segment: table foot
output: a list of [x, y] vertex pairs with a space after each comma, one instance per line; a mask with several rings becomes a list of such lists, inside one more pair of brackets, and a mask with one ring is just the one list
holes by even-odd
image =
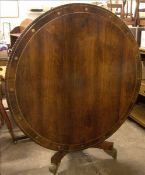
[[64, 151], [60, 151], [56, 152], [52, 157], [51, 160], [51, 165], [49, 167], [49, 171], [55, 175], [56, 175], [57, 172], [61, 161], [62, 159], [68, 152]]

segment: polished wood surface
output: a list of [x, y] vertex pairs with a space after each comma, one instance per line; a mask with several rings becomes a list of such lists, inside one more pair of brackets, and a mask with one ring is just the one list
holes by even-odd
[[127, 27], [120, 19], [110, 12], [102, 8], [96, 6], [85, 4], [68, 4], [70, 5], [61, 6], [50, 11], [41, 16], [30, 25], [19, 38], [12, 52], [10, 60], [7, 68], [6, 77], [6, 89], [8, 103], [14, 117], [21, 129], [35, 141], [46, 148], [57, 150], [80, 150], [97, 144], [102, 142], [116, 131], [125, 120], [132, 108], [139, 91], [141, 76], [141, 69], [139, 52], [138, 47], [130, 31]]

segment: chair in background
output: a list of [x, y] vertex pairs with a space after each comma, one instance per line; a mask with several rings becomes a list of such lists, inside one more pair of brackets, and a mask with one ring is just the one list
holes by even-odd
[[116, 14], [118, 17], [123, 18], [124, 14], [123, 13], [123, 5], [122, 1], [121, 4], [118, 0], [114, 1], [110, 0], [109, 1], [107, 4], [108, 9], [112, 12]]
[[123, 0], [123, 12], [124, 16], [123, 17], [123, 21], [124, 21], [126, 25], [137, 26], [136, 17], [136, 6], [133, 10], [133, 7], [134, 5], [137, 6], [137, 3], [135, 4], [133, 4], [133, 0]]
[[[145, 26], [145, 4], [145, 0], [136, 0], [136, 5], [137, 3], [136, 8], [136, 17], [135, 15], [136, 20], [136, 24], [139, 26]], [[144, 6], [144, 8], [140, 8], [141, 4]], [[142, 12], [142, 16], [141, 14]]]
[[110, 11], [114, 13], [123, 20], [126, 24], [126, 25], [130, 25], [134, 26], [138, 25], [136, 23], [135, 12], [133, 12], [133, 0], [123, 0], [121, 1], [117, 0], [115, 1], [109, 0], [109, 3], [107, 3], [107, 6]]

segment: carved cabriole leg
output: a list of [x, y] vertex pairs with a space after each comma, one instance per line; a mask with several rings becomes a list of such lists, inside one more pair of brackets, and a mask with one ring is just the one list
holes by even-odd
[[105, 152], [112, 157], [112, 158], [117, 159], [117, 151], [114, 147], [112, 150], [104, 150], [104, 152]]
[[[49, 167], [49, 171], [55, 175], [56, 175], [58, 169], [61, 161], [64, 156], [68, 153], [70, 152], [64, 151], [59, 151], [57, 152], [52, 156], [51, 161], [51, 165]], [[105, 152], [109, 155], [115, 159], [117, 158], [117, 150], [113, 147], [114, 143], [113, 142], [103, 141], [105, 142], [95, 145], [91, 146], [94, 148], [103, 149], [104, 151]]]
[[56, 152], [52, 157], [51, 160], [51, 165], [49, 167], [49, 171], [55, 175], [56, 175], [58, 169], [61, 161], [64, 156], [69, 152], [66, 151], [60, 151]]
[[105, 152], [109, 155], [115, 159], [117, 159], [117, 151], [114, 147], [114, 143], [112, 142], [104, 141], [103, 143], [99, 144], [93, 146], [94, 148], [103, 149], [104, 151]]

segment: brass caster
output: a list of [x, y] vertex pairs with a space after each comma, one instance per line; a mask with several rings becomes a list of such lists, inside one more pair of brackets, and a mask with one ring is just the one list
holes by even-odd
[[49, 171], [55, 175], [57, 174], [57, 171], [59, 166], [55, 164], [52, 163], [49, 167]]
[[104, 150], [104, 152], [105, 152], [109, 155], [114, 159], [116, 160], [117, 158], [117, 151], [114, 147], [112, 150]]

